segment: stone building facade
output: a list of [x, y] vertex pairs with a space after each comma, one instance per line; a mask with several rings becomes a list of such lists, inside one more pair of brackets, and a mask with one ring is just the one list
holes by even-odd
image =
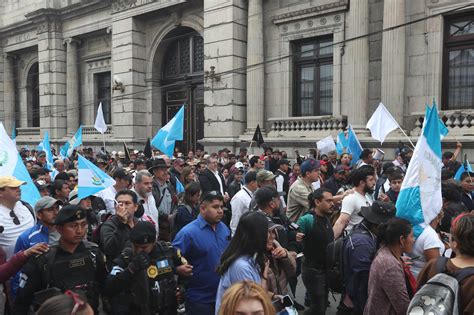
[[[450, 133], [444, 141], [445, 148], [454, 147], [456, 141], [461, 139], [467, 151], [474, 147], [474, 8], [471, 0], [158, 0], [4, 0], [0, 9], [0, 32], [3, 57], [0, 62], [0, 117], [9, 132], [15, 123], [18, 144], [37, 144], [47, 129], [54, 144], [62, 144], [83, 124], [85, 146], [100, 147], [102, 138], [93, 127], [98, 104], [102, 102], [109, 129], [106, 135], [107, 146], [119, 148], [124, 141], [131, 147], [140, 148], [184, 103], [186, 110], [186, 138], [181, 145], [183, 150], [204, 146], [209, 152], [225, 146], [235, 148], [250, 140], [257, 124], [263, 129], [266, 142], [291, 152], [296, 148], [312, 147], [317, 140], [352, 125], [364, 144], [377, 146], [363, 127], [379, 102], [383, 102], [397, 120], [415, 141], [420, 131], [425, 104], [436, 100]], [[394, 131], [384, 144], [384, 148], [395, 147], [404, 136]]]

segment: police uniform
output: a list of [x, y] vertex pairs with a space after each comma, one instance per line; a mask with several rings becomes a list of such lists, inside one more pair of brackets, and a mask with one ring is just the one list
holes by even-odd
[[[113, 260], [113, 267], [107, 279], [106, 284], [105, 293], [112, 297], [113, 314], [141, 314], [145, 315], [154, 314], [166, 315], [171, 314], [176, 314], [178, 304], [176, 295], [177, 283], [175, 275], [175, 268], [186, 262], [178, 250], [174, 248], [167, 242], [159, 241], [154, 244], [152, 251], [147, 256], [149, 259], [146, 265], [140, 270], [134, 270], [130, 267], [137, 255], [134, 253], [133, 249], [129, 247], [125, 248], [121, 255]], [[155, 242], [156, 238], [156, 231], [152, 223], [142, 221], [137, 223], [131, 231], [130, 238], [133, 244], [149, 244]]]
[[[46, 299], [54, 295], [69, 289], [76, 291], [82, 291], [87, 298], [87, 300], [96, 313], [99, 305], [99, 295], [107, 274], [105, 266], [105, 256], [101, 253], [96, 244], [84, 241], [77, 246], [73, 254], [65, 250], [59, 244], [50, 247], [49, 251], [36, 257], [32, 256], [22, 270], [20, 277], [20, 283], [14, 306], [13, 314], [27, 314], [31, 305], [36, 306], [42, 303]], [[61, 225], [68, 222], [73, 222], [85, 218], [86, 214], [85, 210], [76, 205], [68, 205], [61, 209], [55, 221], [55, 225]]]

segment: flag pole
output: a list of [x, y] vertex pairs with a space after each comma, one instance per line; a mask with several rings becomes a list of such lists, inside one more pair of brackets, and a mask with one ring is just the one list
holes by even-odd
[[253, 140], [251, 140], [248, 150], [248, 154], [250, 154], [250, 152], [253, 142]]
[[404, 135], [412, 146], [414, 150], [415, 148], [415, 146], [408, 136], [400, 125], [398, 125], [400, 130], [401, 130]]
[[103, 141], [104, 153], [107, 154], [106, 148], [105, 145], [105, 133], [102, 133]]

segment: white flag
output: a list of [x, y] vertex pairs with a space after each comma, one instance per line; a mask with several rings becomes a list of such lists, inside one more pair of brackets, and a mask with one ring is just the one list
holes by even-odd
[[100, 101], [99, 105], [96, 118], [94, 127], [95, 127], [96, 131], [97, 129], [100, 133], [104, 134], [107, 130], [107, 126], [104, 119], [102, 108], [102, 104]]
[[321, 154], [327, 154], [332, 151], [336, 151], [336, 146], [333, 138], [331, 135], [327, 137], [322, 139], [316, 143], [317, 147], [317, 148]]
[[383, 143], [387, 135], [394, 130], [401, 127], [400, 126], [384, 105], [381, 102], [378, 107], [369, 120], [366, 126], [367, 129], [370, 129], [372, 137], [373, 138]]

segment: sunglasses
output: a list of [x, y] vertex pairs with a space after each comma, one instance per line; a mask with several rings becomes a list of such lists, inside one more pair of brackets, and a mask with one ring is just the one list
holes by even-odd
[[16, 225], [19, 225], [20, 223], [19, 219], [16, 214], [15, 214], [13, 210], [11, 210], [9, 214], [12, 219], [13, 219], [13, 223]]

